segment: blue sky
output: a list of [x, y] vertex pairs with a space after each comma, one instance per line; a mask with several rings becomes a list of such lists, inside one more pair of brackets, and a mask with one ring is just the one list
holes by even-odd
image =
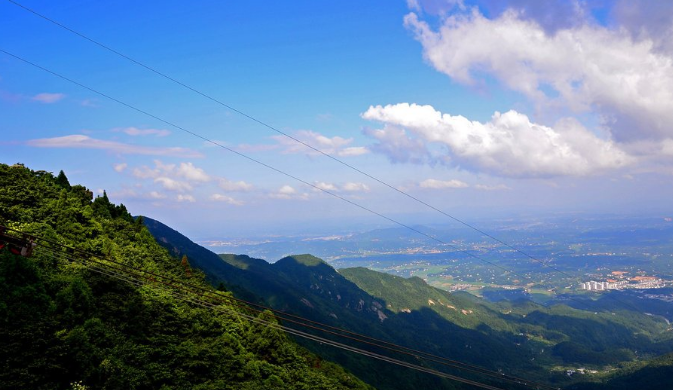
[[[575, 212], [668, 214], [671, 208], [673, 140], [673, 6], [654, 1], [549, 2], [521, 1], [409, 1], [195, 2], [156, 2], [20, 1], [25, 6], [137, 60], [469, 222], [502, 216]], [[63, 169], [71, 181], [108, 194], [113, 201], [125, 203], [133, 213], [155, 217], [198, 239], [261, 233], [283, 234], [303, 230], [356, 229], [390, 224], [348, 204], [158, 121], [0, 53], [0, 162], [56, 172]], [[0, 48], [369, 208], [410, 224], [448, 221], [387, 188], [256, 123], [125, 60], [4, 0], [0, 2]]]

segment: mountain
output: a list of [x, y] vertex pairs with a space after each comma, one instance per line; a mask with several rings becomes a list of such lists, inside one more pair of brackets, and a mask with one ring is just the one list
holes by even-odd
[[[71, 185], [62, 172], [56, 177], [48, 172], [31, 170], [19, 164], [12, 166], [0, 164], [0, 224], [9, 227], [0, 232], [0, 340], [0, 389], [164, 389], [371, 389], [367, 385], [342, 368], [311, 353], [291, 340], [284, 332], [271, 326], [277, 320], [268, 312], [250, 314], [219, 298], [215, 307], [199, 305], [203, 296], [230, 298], [232, 293], [215, 293], [200, 273], [173, 257], [158, 244], [139, 218], [134, 219], [124, 206], [111, 204], [105, 194], [94, 199], [91, 191], [80, 185]], [[30, 256], [19, 255], [16, 247], [32, 237], [37, 245]], [[186, 290], [187, 283], [200, 294], [193, 294]]]
[[673, 383], [673, 354], [668, 354], [646, 361], [632, 364], [603, 376], [599, 382], [595, 383], [585, 383], [569, 386], [567, 390], [600, 390], [604, 389], [619, 390], [628, 390], [632, 389], [645, 390], [656, 390], [670, 388]]
[[[385, 340], [443, 355], [450, 351], [452, 358], [458, 357], [472, 363], [485, 365], [493, 369], [514, 367], [514, 363], [521, 367], [527, 367], [527, 353], [514, 352], [515, 346], [513, 341], [497, 335], [486, 337], [480, 331], [462, 328], [444, 319], [425, 307], [421, 307], [409, 313], [396, 313], [388, 308], [385, 300], [373, 296], [346, 278], [325, 262], [311, 255], [288, 256], [272, 264], [243, 255], [220, 254], [222, 261], [236, 270], [220, 265], [212, 269], [204, 269], [205, 275], [220, 275], [222, 281], [229, 285], [237, 284], [253, 294], [275, 309], [285, 311], [324, 323]], [[366, 361], [312, 345], [305, 345], [314, 351], [334, 359], [347, 367], [360, 377], [380, 388], [399, 389], [425, 382], [434, 388], [453, 388], [453, 384], [426, 378], [382, 364]], [[148, 223], [149, 228], [162, 244], [166, 232], [152, 230], [161, 225]], [[179, 254], [190, 253], [188, 249], [183, 247]], [[474, 303], [464, 309], [473, 311]], [[163, 242], [168, 247], [176, 247], [169, 243]]]
[[[211, 264], [202, 270], [214, 286], [221, 283], [236, 293], [243, 292], [241, 298], [269, 305], [275, 309], [284, 311], [333, 326], [347, 326], [351, 331], [363, 333], [379, 338], [390, 340], [395, 339], [378, 327], [372, 327], [372, 323], [380, 323], [389, 313], [383, 304], [344, 278], [329, 265], [320, 259], [309, 255], [290, 256], [271, 264], [265, 261], [244, 255], [225, 254], [218, 257], [162, 223], [144, 217], [149, 231], [157, 238], [157, 242], [177, 256], [187, 255], [191, 264]], [[451, 382], [409, 370], [401, 370], [396, 366], [314, 343], [307, 343], [297, 339], [299, 343], [321, 356], [346, 366], [360, 378], [380, 389], [400, 389], [418, 386], [441, 389], [464, 388]]]
[[[430, 286], [419, 278], [403, 278], [362, 268], [336, 270], [325, 262], [311, 255], [289, 256], [272, 263], [242, 255], [222, 254], [219, 259], [230, 267], [226, 273], [212, 269], [203, 269], [207, 275], [219, 274], [227, 284], [238, 285], [273, 308], [374, 337], [435, 354], [559, 386], [567, 386], [585, 380], [580, 376], [571, 377], [565, 374], [567, 369], [587, 366], [598, 371], [615, 364], [625, 364], [635, 359], [634, 350], [645, 356], [654, 356], [673, 351], [673, 344], [668, 325], [662, 318], [620, 309], [589, 311], [558, 304], [547, 307], [527, 300], [492, 303], [466, 293], [451, 293]], [[314, 345], [305, 345], [314, 351], [334, 359], [368, 382], [387, 389], [413, 387], [413, 382], [405, 380], [399, 369], [395, 370]], [[433, 388], [450, 388], [451, 383], [432, 384]]]

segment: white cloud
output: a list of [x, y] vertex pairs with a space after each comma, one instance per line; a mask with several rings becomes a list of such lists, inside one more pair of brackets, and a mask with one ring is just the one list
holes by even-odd
[[291, 195], [296, 193], [297, 191], [292, 187], [288, 185], [283, 185], [278, 191], [278, 193], [282, 194]]
[[485, 14], [489, 14], [493, 18], [500, 16], [503, 12], [512, 11], [517, 12], [520, 18], [527, 21], [533, 21], [543, 27], [548, 34], [554, 34], [561, 29], [580, 26], [583, 24], [596, 21], [591, 20], [592, 9], [603, 8], [606, 2], [589, 2], [582, 0], [548, 0], [542, 1], [520, 0], [508, 0], [506, 3], [501, 0], [487, 0], [479, 5], [484, 8]]
[[57, 102], [63, 99], [67, 95], [60, 93], [41, 93], [32, 97], [32, 100], [37, 101], [41, 103], [48, 104], [52, 104]]
[[[343, 138], [338, 136], [332, 137], [327, 137], [317, 132], [302, 130], [294, 133], [293, 136], [303, 142], [324, 153], [339, 157], [356, 156], [368, 153], [367, 147], [348, 146], [353, 142], [353, 138]], [[271, 137], [283, 148], [283, 153], [294, 154], [298, 153], [302, 154], [317, 155], [319, 153], [285, 136], [280, 135]]]
[[191, 181], [202, 182], [206, 182], [210, 181], [210, 177], [205, 173], [203, 169], [195, 167], [190, 161], [186, 163], [182, 162], [177, 169], [176, 174], [179, 177], [181, 177]]
[[651, 34], [642, 34], [636, 37], [626, 29], [605, 27], [595, 23], [585, 23], [559, 28], [551, 35], [534, 20], [525, 20], [520, 12], [509, 10], [494, 19], [488, 19], [474, 8], [470, 14], [456, 14], [443, 19], [441, 27], [435, 30], [413, 13], [405, 16], [405, 25], [412, 30], [423, 47], [425, 57], [430, 64], [456, 81], [471, 85], [482, 82], [481, 75], [492, 75], [510, 89], [523, 93], [541, 107], [560, 106], [575, 112], [596, 112], [618, 142], [629, 142], [639, 139], [660, 139], [673, 136], [673, 57], [664, 51], [658, 50]]
[[511, 188], [507, 186], [502, 184], [496, 185], [489, 185], [477, 184], [473, 186], [473, 187], [480, 190], [489, 191], [510, 190], [511, 190]]
[[188, 202], [192, 203], [196, 201], [196, 200], [192, 195], [178, 194], [176, 198], [177, 201], [180, 202]]
[[140, 179], [155, 178], [159, 176], [160, 175], [160, 171], [151, 169], [150, 168], [146, 166], [141, 166], [143, 167], [133, 169], [133, 176]]
[[231, 197], [220, 194], [214, 193], [216, 194], [211, 195], [210, 199], [214, 201], [227, 203], [232, 205], [239, 206], [243, 205], [244, 203]]
[[148, 197], [152, 199], [165, 199], [167, 196], [163, 194], [156, 191], [150, 191], [152, 192], [148, 193]]
[[407, 7], [412, 10], [419, 12], [423, 11], [419, 1], [420, 0], [407, 0]]
[[347, 182], [340, 188], [344, 191], [351, 192], [368, 192], [369, 188], [366, 184], [362, 183], [354, 182]]
[[190, 191], [193, 189], [192, 185], [186, 182], [173, 179], [169, 177], [158, 177], [154, 179], [154, 182], [162, 185], [166, 189], [171, 191], [184, 192]]
[[347, 182], [341, 185], [331, 183], [323, 182], [316, 182], [315, 186], [319, 189], [335, 193], [338, 192], [368, 192], [369, 188], [366, 184], [357, 182]]
[[144, 166], [133, 169], [133, 176], [142, 179], [153, 179], [154, 183], [160, 184], [164, 189], [179, 192], [188, 192], [193, 190], [193, 185], [196, 184], [211, 181], [210, 177], [200, 168], [195, 166], [190, 162], [177, 164], [165, 164], [159, 160], [154, 160], [155, 167], [151, 168]]
[[225, 178], [221, 178], [219, 181], [219, 187], [225, 191], [238, 192], [243, 192], [252, 190], [254, 186], [244, 181], [231, 181]]
[[183, 162], [178, 165], [172, 164], [165, 164], [159, 160], [154, 160], [155, 168], [151, 168], [144, 166], [133, 169], [133, 175], [138, 178], [144, 179], [151, 178], [158, 178], [163, 176], [167, 176], [181, 178], [193, 182], [207, 182], [211, 180], [210, 176], [206, 174], [204, 170], [195, 166], [190, 162]]
[[664, 52], [673, 53], [673, 2], [669, 1], [651, 0], [642, 0], [638, 1], [626, 0], [618, 0], [611, 12], [612, 16], [615, 20], [620, 28], [623, 28], [630, 32], [634, 40], [638, 40], [649, 39], [653, 41], [655, 49]]
[[394, 163], [406, 163], [406, 162], [419, 164], [429, 162], [431, 162], [430, 154], [425, 144], [422, 140], [409, 137], [405, 130], [385, 122], [383, 129], [365, 129], [364, 134], [376, 139], [379, 143], [369, 146], [369, 150], [386, 155]]
[[153, 135], [159, 137], [163, 137], [172, 133], [168, 130], [162, 129], [139, 129], [135, 127], [129, 127], [127, 128], [119, 129], [117, 130], [125, 133], [125, 134], [133, 136], [142, 136]]
[[[459, 116], [453, 116], [436, 111], [432, 106], [402, 103], [394, 105], [370, 107], [362, 116], [366, 119], [380, 121], [389, 126], [375, 132], [378, 143], [371, 149], [386, 154], [391, 160], [421, 163], [427, 161], [416, 157], [430, 156], [429, 160], [447, 163], [449, 157], [453, 163], [477, 171], [486, 171], [505, 176], [518, 177], [533, 176], [586, 175], [602, 170], [624, 167], [634, 159], [618, 148], [613, 142], [599, 138], [572, 119], [560, 120], [554, 128], [532, 123], [526, 115], [511, 111], [501, 114], [496, 111], [490, 122], [482, 123]], [[437, 146], [446, 147], [450, 155], [436, 153]], [[396, 135], [392, 139], [384, 134], [391, 131]], [[400, 128], [408, 129], [409, 135]], [[412, 149], [404, 150], [409, 144]]]
[[318, 182], [314, 185], [318, 188], [322, 190], [334, 192], [338, 191], [338, 189], [335, 185], [331, 183], [322, 182]]
[[118, 164], [114, 164], [113, 167], [116, 172], [120, 173], [124, 171], [127, 168], [128, 164], [126, 163], [120, 163]]
[[453, 188], [455, 189], [460, 188], [464, 188], [469, 187], [467, 183], [457, 180], [448, 180], [444, 181], [435, 179], [427, 179], [419, 183], [420, 188], [433, 189], [440, 189]]
[[85, 135], [70, 135], [60, 137], [37, 139], [27, 141], [27, 145], [35, 147], [52, 148], [67, 148], [94, 149], [105, 150], [113, 153], [139, 155], [170, 156], [188, 158], [199, 158], [204, 156], [200, 153], [190, 149], [178, 147], [159, 147], [143, 146], [121, 143], [119, 142], [95, 139]]
[[308, 193], [300, 193], [294, 188], [288, 185], [284, 185], [275, 192], [269, 194], [269, 197], [277, 199], [285, 199], [289, 200], [290, 199], [307, 200], [309, 196]]

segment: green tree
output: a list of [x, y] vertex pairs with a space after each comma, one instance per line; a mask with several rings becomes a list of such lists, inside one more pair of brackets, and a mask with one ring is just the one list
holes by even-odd
[[67, 190], [70, 190], [71, 186], [68, 179], [65, 174], [63, 170], [60, 170], [60, 171], [56, 179], [56, 183], [58, 186]]

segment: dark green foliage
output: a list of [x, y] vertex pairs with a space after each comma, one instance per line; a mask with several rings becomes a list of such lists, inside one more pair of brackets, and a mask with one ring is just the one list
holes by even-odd
[[[386, 301], [372, 296], [341, 275], [327, 263], [311, 255], [288, 256], [272, 264], [243, 255], [221, 255], [219, 262], [213, 257], [211, 252], [193, 243], [177, 232], [156, 221], [150, 221], [146, 218], [146, 223], [159, 242], [174, 253], [186, 253], [193, 265], [202, 264], [204, 271], [215, 284], [223, 283], [237, 295], [244, 289], [255, 294], [243, 298], [250, 300], [263, 298], [262, 303], [277, 309], [335, 326], [344, 327], [349, 330], [449, 357], [455, 357], [496, 369], [518, 365], [522, 369], [530, 367], [528, 353], [515, 350], [514, 341], [499, 336], [485, 337], [484, 333], [462, 328], [442, 318], [430, 310], [419, 310], [410, 315], [405, 314], [397, 315], [386, 308]], [[298, 339], [304, 345], [322, 356], [338, 362], [367, 382], [383, 389], [429, 388], [444, 389], [463, 388], [458, 384], [378, 361]], [[407, 359], [406, 355], [394, 355], [398, 358]]]
[[[317, 367], [313, 364], [318, 358], [295, 344], [283, 332], [243, 319], [231, 306], [223, 305], [224, 312], [190, 305], [172, 296], [164, 286], [149, 284], [141, 288], [96, 272], [84, 265], [57, 258], [43, 246], [38, 246], [33, 257], [27, 258], [0, 251], [0, 389], [71, 389], [76, 382], [92, 389], [264, 389], [363, 389], [368, 387], [340, 367], [326, 362]], [[57, 178], [45, 172], [34, 172], [24, 167], [0, 165], [0, 220], [14, 228], [40, 235], [64, 244], [112, 258], [121, 263], [206, 287], [201, 273], [192, 270], [188, 260], [183, 264], [160, 247], [139, 219], [134, 220], [124, 207], [112, 204], [105, 193], [93, 201], [91, 192], [81, 186], [70, 186], [64, 173]], [[266, 321], [276, 321], [271, 313], [260, 313], [260, 317]]]
[[56, 185], [57, 185], [62, 188], [68, 190], [72, 187], [71, 186], [63, 170], [60, 170], [60, 171], [55, 181]]
[[[611, 369], [609, 365], [624, 364], [638, 358], [633, 351], [637, 350], [640, 355], [652, 356], [673, 351], [673, 343], [668, 324], [661, 318], [615, 307], [610, 310], [572, 308], [565, 305], [545, 306], [527, 300], [491, 303], [467, 293], [451, 293], [432, 287], [416, 276], [407, 279], [362, 268], [335, 270], [328, 264], [310, 255], [289, 256], [272, 264], [243, 255], [222, 254], [219, 260], [210, 252], [156, 221], [151, 221], [149, 226], [157, 241], [176, 254], [186, 253], [194, 266], [202, 269], [214, 284], [223, 283], [239, 296], [247, 290], [255, 293], [249, 300], [261, 298], [265, 304], [277, 309], [424, 351], [530, 379], [562, 385], [592, 378], [579, 375], [570, 378], [564, 370], [587, 366], [600, 372]], [[441, 381], [354, 355], [307, 343], [307, 347], [342, 364], [364, 380], [382, 389], [421, 388], [452, 388], [455, 384]]]
[[585, 383], [575, 384], [567, 387], [568, 390], [600, 390], [604, 389], [619, 390], [629, 390], [633, 389], [644, 390], [655, 390], [668, 389], [673, 386], [673, 354], [668, 354], [648, 361], [628, 364], [618, 370], [614, 371], [603, 377], [598, 382], [592, 383]]

